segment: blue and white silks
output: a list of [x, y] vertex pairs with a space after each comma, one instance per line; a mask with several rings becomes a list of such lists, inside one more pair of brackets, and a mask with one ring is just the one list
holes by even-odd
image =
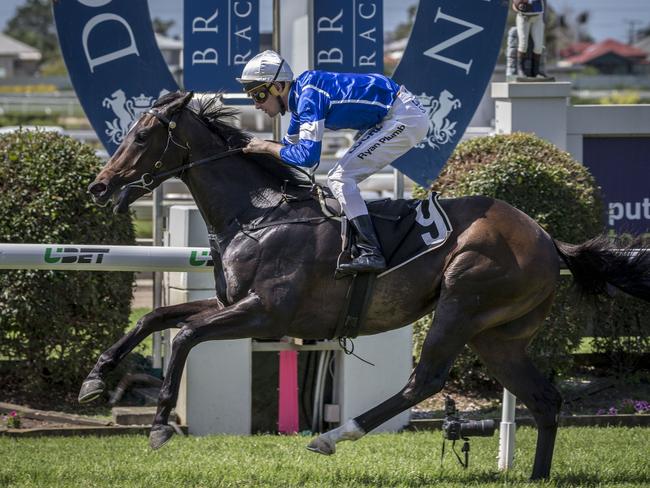
[[279, 153], [285, 162], [299, 166], [312, 167], [320, 160], [323, 133], [325, 128], [334, 130], [347, 129], [365, 130], [378, 124], [384, 119], [394, 102], [400, 87], [391, 79], [379, 74], [353, 74], [318, 71], [305, 71], [293, 81], [288, 97], [288, 108], [291, 113], [291, 119], [286, 135], [282, 141], [284, 146]]

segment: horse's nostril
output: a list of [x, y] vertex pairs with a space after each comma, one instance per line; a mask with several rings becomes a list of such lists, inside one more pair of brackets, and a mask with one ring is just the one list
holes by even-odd
[[88, 191], [94, 196], [98, 197], [105, 193], [107, 189], [107, 185], [101, 182], [95, 182], [97, 183], [93, 183], [88, 187]]

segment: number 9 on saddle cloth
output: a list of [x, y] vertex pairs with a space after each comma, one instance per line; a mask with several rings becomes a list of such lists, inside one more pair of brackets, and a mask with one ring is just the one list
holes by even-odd
[[[423, 254], [438, 248], [444, 244], [453, 230], [447, 216], [438, 201], [438, 196], [435, 192], [431, 192], [427, 200], [398, 200], [384, 199], [367, 202], [368, 209], [381, 245], [381, 249], [389, 268], [377, 277], [381, 277], [418, 258]], [[348, 258], [355, 253], [354, 244], [354, 237], [351, 232], [352, 226], [346, 224], [346, 220], [342, 218], [342, 246], [343, 256]]]
[[[333, 338], [353, 338], [357, 336], [364, 320], [374, 285], [375, 278], [380, 278], [423, 255], [440, 247], [445, 243], [452, 231], [451, 223], [438, 201], [438, 195], [432, 192], [426, 200], [396, 200], [386, 199], [368, 202], [367, 206], [386, 261], [388, 268], [377, 276], [371, 273], [364, 273], [355, 275], [350, 285], [344, 307], [341, 312]], [[354, 251], [355, 236], [351, 234], [352, 226], [346, 224], [346, 219], [341, 217], [342, 249], [339, 261], [344, 258], [350, 259]], [[353, 349], [348, 352], [344, 341], [342, 345], [346, 353], [352, 353]]]

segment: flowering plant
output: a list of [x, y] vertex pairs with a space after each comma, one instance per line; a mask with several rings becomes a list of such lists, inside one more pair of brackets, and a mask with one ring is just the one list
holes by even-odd
[[616, 415], [620, 413], [623, 414], [650, 414], [650, 402], [643, 400], [639, 400], [625, 399], [619, 404], [618, 409], [615, 405], [607, 409], [600, 409], [597, 411], [597, 415]]
[[20, 428], [21, 423], [21, 419], [19, 414], [15, 411], [11, 411], [8, 415], [3, 416], [3, 422], [6, 424], [7, 428], [12, 428], [16, 429]]

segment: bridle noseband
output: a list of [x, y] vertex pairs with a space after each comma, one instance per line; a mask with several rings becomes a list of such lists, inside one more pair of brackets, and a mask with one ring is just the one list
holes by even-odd
[[[123, 191], [133, 188], [141, 188], [147, 191], [152, 191], [156, 186], [169, 177], [180, 173], [182, 175], [186, 171], [196, 166], [228, 157], [242, 152], [241, 148], [233, 149], [230, 148], [223, 152], [194, 162], [188, 162], [170, 170], [159, 173], [145, 173], [137, 180], [127, 184], [122, 187]], [[170, 149], [170, 142], [187, 152], [185, 161], [189, 161], [191, 154], [191, 148], [189, 141], [182, 139], [180, 144], [175, 138], [173, 132], [178, 127], [175, 119], [176, 115], [180, 110], [172, 115], [171, 119], [167, 117], [159, 111], [152, 108], [142, 113], [141, 117], [147, 114], [154, 116], [159, 121], [167, 128], [167, 140], [164, 149], [154, 165], [155, 170], [163, 168], [163, 159], [166, 153]]]

